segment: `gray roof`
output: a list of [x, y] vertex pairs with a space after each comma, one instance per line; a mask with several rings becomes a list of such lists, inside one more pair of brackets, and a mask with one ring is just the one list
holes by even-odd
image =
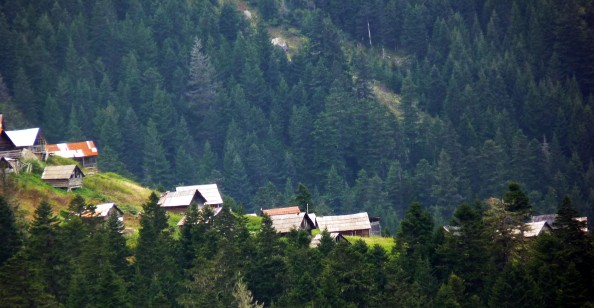
[[183, 191], [194, 190], [198, 190], [205, 199], [206, 200], [205, 204], [210, 205], [216, 205], [223, 204], [223, 200], [219, 191], [217, 184], [203, 184], [205, 185], [182, 186], [176, 188], [177, 192]]
[[361, 213], [347, 215], [327, 216], [318, 217], [316, 218], [318, 227], [321, 230], [327, 229], [328, 232], [336, 232], [358, 230], [362, 230], [371, 229], [371, 226], [368, 214], [365, 212]]
[[[322, 238], [322, 234], [320, 233], [313, 237], [310, 243], [310, 247], [313, 248], [314, 248], [318, 247], [320, 243]], [[338, 239], [341, 239], [347, 242], [348, 244], [348, 240], [338, 233], [336, 232], [332, 232], [334, 233], [329, 233], [330, 238], [334, 240], [334, 241], [338, 241]]]
[[[69, 179], [74, 171], [74, 170], [79, 168], [75, 165], [62, 165], [60, 166], [46, 166], [42, 175], [42, 179], [45, 180], [56, 180]], [[78, 170], [82, 173], [82, 171]]]
[[194, 199], [196, 194], [200, 196], [200, 193], [196, 190], [182, 190], [184, 191], [167, 192], [161, 197], [158, 203], [162, 207], [170, 207], [185, 206], [189, 206]]
[[303, 221], [307, 220], [310, 225], [314, 225], [309, 217], [306, 213], [301, 213], [297, 214], [293, 214], [279, 215], [270, 216], [275, 230], [280, 233], [286, 233], [290, 232], [292, 228], [299, 230]]

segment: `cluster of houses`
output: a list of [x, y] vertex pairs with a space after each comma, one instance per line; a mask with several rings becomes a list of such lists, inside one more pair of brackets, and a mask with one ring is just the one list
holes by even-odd
[[[379, 217], [371, 217], [365, 212], [353, 214], [326, 216], [318, 216], [312, 213], [301, 212], [300, 208], [296, 206], [291, 207], [275, 208], [271, 209], [261, 210], [261, 215], [268, 215], [271, 219], [273, 227], [282, 235], [286, 235], [293, 230], [304, 230], [309, 232], [313, 229], [326, 230], [334, 241], [348, 241], [344, 236], [359, 236], [363, 237], [376, 236], [381, 236], [381, 229]], [[310, 246], [315, 248], [319, 245], [322, 234], [317, 234], [312, 240]]]
[[[22, 171], [30, 172], [30, 165], [24, 162], [31, 159], [42, 160], [46, 160], [52, 155], [73, 159], [79, 163], [82, 167], [92, 171], [97, 168], [97, 163], [98, 151], [93, 141], [87, 141], [71, 143], [48, 144], [40, 128], [32, 128], [17, 130], [7, 130], [4, 120], [4, 116], [0, 113], [0, 171], [4, 174], [13, 172], [18, 173]], [[83, 183], [82, 179], [85, 175], [78, 165], [73, 164], [62, 166], [47, 166], [42, 175], [42, 180], [55, 187], [64, 188], [68, 190], [82, 187]]]
[[[271, 218], [273, 227], [276, 231], [282, 235], [286, 235], [293, 230], [304, 230], [309, 232], [313, 229], [327, 230], [335, 241], [346, 241], [344, 235], [353, 235], [366, 237], [371, 236], [381, 236], [380, 218], [376, 217], [370, 217], [366, 212], [348, 215], [327, 216], [319, 217], [312, 213], [302, 212], [298, 206], [288, 207], [265, 209], [261, 210], [261, 215], [266, 215]], [[161, 207], [170, 212], [177, 213], [185, 213], [190, 205], [193, 203], [197, 205], [199, 209], [206, 207], [211, 207], [215, 216], [221, 211], [223, 204], [223, 200], [219, 190], [217, 184], [206, 184], [202, 185], [182, 186], [176, 187], [174, 191], [168, 191], [162, 194], [158, 202]], [[316, 246], [322, 236], [319, 234], [312, 241], [312, 245]], [[181, 226], [185, 224], [185, 215], [176, 225]]]

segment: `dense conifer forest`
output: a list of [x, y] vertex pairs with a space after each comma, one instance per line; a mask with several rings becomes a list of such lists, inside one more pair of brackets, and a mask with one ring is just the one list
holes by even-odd
[[[41, 202], [27, 227], [12, 209], [18, 200], [0, 198], [0, 305], [84, 307], [248, 306], [307, 307], [377, 307], [424, 306], [447, 307], [548, 307], [594, 305], [594, 281], [592, 239], [572, 217], [594, 215], [594, 5], [593, 1], [445, 0], [187, 0], [38, 0], [0, 1], [0, 113], [5, 114], [9, 128], [40, 127], [50, 143], [94, 140], [100, 150], [99, 169], [120, 173], [162, 192], [179, 184], [217, 183], [232, 205], [214, 219], [204, 212], [189, 212], [190, 224], [177, 232], [168, 227], [166, 216], [153, 196], [145, 203], [136, 246], [127, 246], [116, 218], [103, 225], [86, 223], [70, 212], [56, 217], [48, 203]], [[308, 236], [297, 232], [280, 240], [266, 218], [258, 234], [249, 234], [241, 212], [295, 203], [295, 194], [310, 197], [309, 210], [323, 215], [365, 211], [382, 218], [382, 225], [397, 238], [393, 252], [359, 242], [337, 245], [326, 236], [318, 249], [310, 249]], [[525, 240], [523, 226], [531, 214], [559, 214], [551, 234]], [[272, 33], [282, 33], [290, 42], [287, 51], [271, 44]], [[446, 223], [454, 227], [449, 233], [442, 228]]]

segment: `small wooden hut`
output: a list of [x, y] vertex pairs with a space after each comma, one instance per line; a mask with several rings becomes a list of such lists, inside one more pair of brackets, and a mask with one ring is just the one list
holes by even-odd
[[347, 215], [327, 216], [317, 217], [317, 223], [320, 230], [326, 230], [331, 233], [340, 233], [341, 235], [358, 236], [369, 237], [371, 234], [371, 224], [367, 212]]
[[85, 175], [80, 168], [76, 165], [64, 165], [60, 166], [46, 166], [42, 175], [42, 180], [46, 182], [54, 187], [61, 188], [65, 188], [69, 191], [75, 188], [79, 188], [83, 186], [83, 179]]
[[2, 156], [1, 158], [0, 156], [0, 170], [3, 174], [10, 173], [18, 173], [18, 161], [14, 159]]
[[[334, 232], [336, 233], [329, 233], [330, 238], [334, 240], [333, 241], [337, 243], [342, 242], [349, 244], [351, 243], [344, 237], [344, 236], [339, 233]], [[318, 234], [314, 237], [313, 237], [310, 243], [310, 248], [316, 248], [318, 247], [320, 243], [322, 238], [322, 234]]]
[[107, 220], [113, 212], [116, 212], [118, 216], [118, 220], [123, 221], [123, 215], [124, 215], [123, 211], [119, 209], [115, 203], [105, 203], [103, 204], [98, 204], [93, 212], [89, 211], [83, 212], [81, 216], [84, 218], [97, 218]]

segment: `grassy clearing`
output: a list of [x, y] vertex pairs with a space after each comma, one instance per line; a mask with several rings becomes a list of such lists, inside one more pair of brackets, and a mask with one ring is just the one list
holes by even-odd
[[402, 120], [402, 113], [399, 108], [400, 104], [400, 96], [396, 94], [385, 89], [384, 87], [375, 85], [377, 86], [373, 86], [373, 91], [375, 95], [379, 102], [387, 108], [394, 115], [398, 118]]
[[378, 245], [383, 248], [388, 252], [391, 252], [395, 244], [394, 238], [392, 237], [381, 237], [377, 236], [371, 237], [346, 236], [345, 236], [349, 241], [350, 243], [354, 243], [358, 240], [362, 240], [370, 247], [371, 247], [377, 244]]
[[[36, 160], [32, 173], [21, 173], [17, 175], [12, 174], [8, 175], [4, 185], [0, 185], [0, 194], [4, 195], [17, 203], [20, 212], [22, 212], [27, 220], [32, 219], [34, 211], [41, 201], [46, 201], [53, 207], [56, 214], [66, 209], [75, 195], [81, 195], [88, 203], [95, 204], [110, 202], [115, 202], [125, 214], [124, 219], [127, 228], [138, 228], [139, 214], [142, 205], [148, 198], [151, 191], [128, 179], [113, 173], [98, 173], [92, 176], [85, 177], [83, 181], [83, 188], [68, 192], [64, 189], [55, 188], [41, 180], [41, 173], [45, 164]], [[72, 164], [74, 160], [52, 157], [47, 164]]]

